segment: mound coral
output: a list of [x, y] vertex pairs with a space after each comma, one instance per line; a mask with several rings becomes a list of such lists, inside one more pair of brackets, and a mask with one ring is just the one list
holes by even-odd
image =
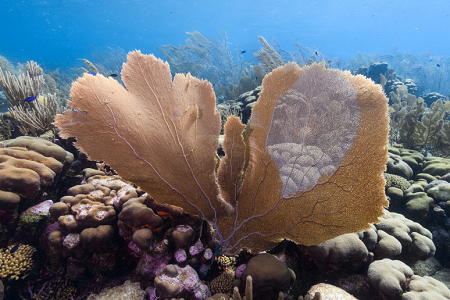
[[129, 54], [121, 75], [126, 88], [113, 79], [100, 76], [86, 75], [71, 86], [72, 110], [58, 116], [55, 123], [60, 129], [62, 138], [77, 137], [76, 145], [93, 160], [103, 160], [124, 178], [137, 184], [155, 200], [182, 207], [187, 213], [199, 215], [216, 227], [216, 238], [225, 253], [233, 253], [244, 247], [258, 252], [270, 248], [284, 237], [305, 245], [317, 244], [341, 234], [368, 229], [383, 213], [383, 207], [388, 205], [384, 192], [384, 180], [382, 176], [387, 160], [388, 120], [387, 115], [387, 101], [380, 87], [362, 76], [353, 76], [348, 72], [327, 69], [324, 64], [315, 64], [303, 68], [291, 63], [275, 70], [265, 77], [260, 97], [253, 107], [251, 119], [246, 127], [231, 117], [225, 126], [224, 155], [216, 176], [216, 152], [220, 130], [220, 116], [215, 107], [215, 97], [211, 84], [188, 75], [177, 74], [172, 81], [169, 65], [151, 55], [143, 55], [137, 51]]
[[34, 198], [54, 181], [56, 176], [61, 172], [64, 162], [71, 163], [74, 156], [58, 146], [41, 138], [25, 137], [20, 137], [13, 140], [7, 140], [2, 142], [5, 147], [0, 149], [0, 176], [2, 179], [0, 183], [0, 192], [6, 200], [0, 202], [0, 209], [5, 205], [11, 208], [11, 199], [17, 199], [17, 205], [20, 200], [19, 196], [30, 199]]

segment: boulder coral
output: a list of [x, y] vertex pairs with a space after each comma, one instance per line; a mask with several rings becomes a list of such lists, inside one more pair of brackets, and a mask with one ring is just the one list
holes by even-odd
[[201, 282], [196, 271], [189, 266], [182, 268], [176, 265], [168, 265], [162, 270], [161, 270], [155, 279], [154, 283], [159, 298], [154, 298], [150, 297], [150, 299], [154, 299], [179, 298], [183, 297], [194, 300], [203, 300], [211, 295], [208, 287]]
[[414, 274], [413, 270], [403, 262], [387, 259], [373, 262], [369, 267], [368, 274], [369, 279], [372, 285], [386, 296], [401, 296], [401, 299], [406, 300], [435, 299], [450, 299], [450, 291], [445, 284], [431, 277], [427, 276], [422, 277]]
[[381, 222], [375, 225], [379, 238], [378, 243], [375, 248], [374, 253], [376, 258], [382, 258], [386, 257], [393, 258], [397, 255], [402, 254], [403, 259], [414, 260], [424, 260], [435, 255], [436, 248], [432, 240], [432, 235], [430, 231], [419, 224], [410, 220], [399, 214], [385, 211], [385, 215], [381, 218]]
[[[251, 276], [253, 289], [253, 298], [257, 300], [260, 299], [269, 299], [276, 298], [280, 291], [284, 291], [288, 289], [291, 283], [295, 281], [295, 276], [294, 272], [286, 267], [286, 265], [271, 254], [266, 253], [262, 253], [250, 259], [242, 275], [242, 278], [247, 278], [247, 276]], [[240, 290], [244, 291], [245, 287], [245, 283], [242, 279], [240, 282]]]
[[385, 259], [373, 262], [369, 267], [368, 272], [368, 276], [370, 281], [373, 286], [385, 294], [390, 295], [396, 295], [402, 293], [405, 289], [405, 285], [408, 279], [412, 277], [414, 273], [411, 268], [401, 261]]
[[44, 192], [46, 188], [52, 184], [61, 172], [65, 163], [70, 164], [73, 160], [73, 155], [67, 152], [59, 146], [41, 138], [28, 137], [24, 136], [15, 139], [2, 141], [4, 148], [0, 148], [0, 176], [2, 179], [0, 182], [0, 209], [13, 209], [18, 207], [21, 198], [32, 200]]
[[386, 210], [384, 215], [381, 219], [380, 223], [374, 224], [372, 229], [363, 232], [347, 234], [342, 235], [316, 246], [308, 246], [308, 252], [318, 266], [325, 264], [328, 266], [341, 267], [348, 264], [357, 269], [362, 266], [370, 264], [374, 259], [393, 258], [400, 258], [412, 262], [419, 260], [425, 260], [435, 255], [436, 248], [432, 240], [432, 236], [431, 232], [419, 224], [410, 220], [399, 214], [390, 212]]

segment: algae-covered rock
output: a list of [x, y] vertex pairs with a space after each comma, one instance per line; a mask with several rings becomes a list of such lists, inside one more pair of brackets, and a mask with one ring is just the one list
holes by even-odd
[[429, 184], [425, 189], [426, 190], [428, 195], [432, 197], [436, 202], [442, 201], [446, 202], [446, 201], [450, 200], [450, 185], [447, 181], [439, 180], [438, 181], [434, 181]]
[[389, 157], [389, 159], [386, 165], [387, 169], [386, 171], [387, 173], [397, 175], [402, 177], [406, 179], [410, 179], [411, 178], [413, 174], [413, 170], [412, 169], [407, 163], [403, 161], [401, 156], [390, 153], [388, 153]]
[[433, 198], [427, 196], [427, 193], [423, 192], [419, 192], [417, 193], [405, 193], [404, 197], [406, 204], [406, 209], [408, 216], [418, 221], [420, 221], [425, 218], [428, 214], [429, 210], [429, 206], [434, 202]]
[[406, 204], [406, 210], [409, 217], [417, 221], [423, 220], [428, 214], [430, 205], [434, 203], [434, 199], [428, 196], [423, 187], [416, 183], [410, 186], [407, 190], [405, 190], [403, 199]]
[[424, 160], [424, 156], [419, 152], [414, 150], [406, 149], [402, 149], [400, 154], [402, 158], [403, 161], [405, 162], [416, 172], [421, 168]]
[[423, 173], [427, 173], [431, 175], [436, 176], [437, 175], [442, 176], [450, 172], [450, 161], [447, 159], [435, 157], [430, 157], [432, 158], [427, 158], [425, 164], [424, 162], [424, 167], [422, 171]]
[[437, 178], [429, 174], [425, 173], [420, 173], [418, 174], [417, 174], [415, 178], [417, 181], [420, 180], [424, 180], [428, 183], [432, 182], [433, 181], [437, 180]]

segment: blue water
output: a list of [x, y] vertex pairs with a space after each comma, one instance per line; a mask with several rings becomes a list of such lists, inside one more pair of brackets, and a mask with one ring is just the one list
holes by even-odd
[[23, 62], [32, 59], [51, 68], [76, 64], [76, 58], [88, 58], [96, 46], [118, 46], [127, 51], [139, 49], [146, 53], [160, 54], [156, 47], [166, 44], [181, 45], [187, 37], [185, 32], [198, 31], [208, 38], [214, 38], [216, 33], [226, 31], [231, 49], [240, 47], [248, 50], [247, 54], [251, 60], [252, 51], [260, 48], [257, 38], [261, 34], [269, 41], [274, 37], [284, 48], [290, 48], [293, 41], [306, 46], [315, 46], [328, 56], [348, 58], [358, 52], [375, 53], [389, 52], [395, 45], [402, 52], [428, 51], [436, 55], [447, 55], [450, 48], [448, 33], [450, 26], [450, 1], [405, 1], [401, 0], [381, 1], [348, 0], [342, 1], [271, 1], [267, 0], [257, 1], [242, 0], [224, 1], [193, 1], [187, 0], [171, 1], [139, 0], [123, 1], [93, 0], [89, 1], [79, 0], [22, 1], [2, 0], [0, 4], [0, 19], [2, 31], [0, 54], [13, 61]]
[[[253, 52], [259, 50], [258, 35], [264, 36], [270, 43], [274, 38], [284, 50], [293, 51], [293, 42], [309, 47], [316, 47], [327, 57], [347, 60], [359, 52], [372, 54], [407, 53], [418, 55], [422, 52], [430, 52], [421, 58], [421, 64], [431, 61], [426, 74], [436, 72], [435, 78], [449, 76], [444, 60], [448, 58], [450, 43], [448, 32], [450, 25], [450, 0], [433, 1], [403, 0], [381, 1], [347, 0], [343, 1], [243, 0], [216, 1], [208, 0], [195, 1], [189, 0], [168, 1], [142, 0], [121, 1], [117, 0], [66, 0], [32, 1], [1, 0], [0, 5], [0, 22], [2, 31], [0, 53], [15, 64], [33, 60], [48, 70], [84, 66], [80, 58], [91, 59], [109, 47], [119, 47], [127, 52], [138, 48], [144, 53], [153, 53], [157, 56], [163, 58], [157, 47], [169, 44], [177, 46], [184, 44], [187, 37], [186, 32], [198, 31], [207, 38], [216, 39], [218, 33], [227, 32], [229, 49], [236, 54], [241, 49], [245, 50], [244, 59], [249, 62], [254, 61]], [[450, 90], [441, 84], [438, 91], [446, 95]]]

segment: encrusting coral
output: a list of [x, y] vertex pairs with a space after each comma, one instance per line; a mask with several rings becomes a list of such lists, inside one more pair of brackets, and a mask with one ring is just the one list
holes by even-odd
[[348, 72], [326, 69], [324, 64], [313, 64], [301, 69], [292, 62], [275, 70], [265, 77], [261, 94], [253, 109], [249, 124], [241, 137], [242, 125], [225, 126], [225, 143], [233, 146], [225, 151], [225, 157], [221, 163], [229, 162], [232, 168], [219, 168], [218, 178], [227, 173], [219, 187], [226, 186], [227, 195], [220, 196], [215, 173], [216, 161], [215, 156], [220, 130], [220, 116], [215, 107], [215, 98], [211, 84], [188, 75], [176, 74], [172, 82], [169, 66], [151, 55], [143, 55], [137, 51], [129, 54], [121, 75], [127, 89], [113, 79], [87, 74], [72, 85], [70, 103], [72, 110], [58, 116], [55, 123], [60, 129], [62, 138], [77, 137], [76, 145], [92, 159], [105, 161], [124, 178], [137, 184], [155, 200], [182, 207], [187, 213], [199, 215], [216, 227], [215, 237], [225, 253], [233, 253], [244, 247], [258, 252], [270, 248], [284, 237], [304, 245], [317, 244], [341, 234], [368, 229], [383, 213], [383, 206], [387, 206], [382, 173], [385, 169], [388, 133], [387, 102], [381, 88], [362, 76], [353, 76]]

